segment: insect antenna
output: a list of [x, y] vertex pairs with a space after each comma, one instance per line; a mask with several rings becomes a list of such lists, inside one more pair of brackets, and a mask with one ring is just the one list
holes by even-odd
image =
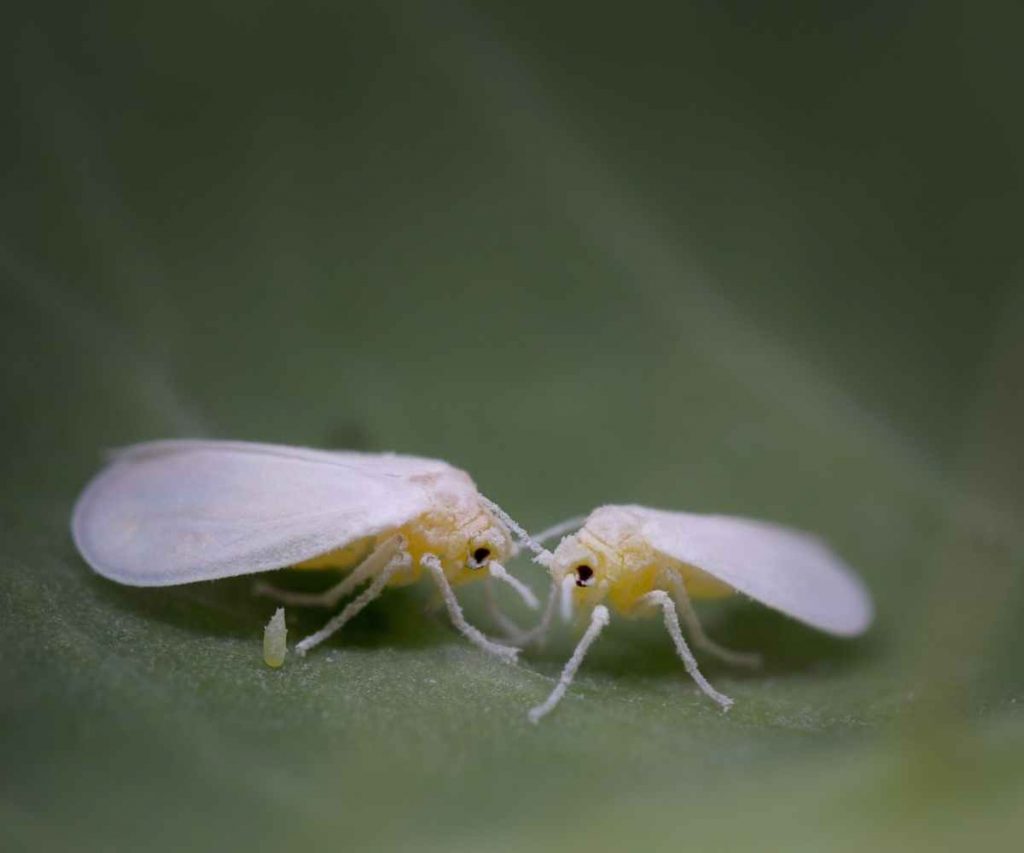
[[551, 553], [538, 544], [526, 531], [526, 530], [513, 519], [502, 508], [481, 494], [480, 498], [483, 504], [501, 520], [516, 536], [522, 544], [535, 554], [534, 562], [546, 566], [550, 563]]
[[535, 540], [539, 543], [544, 543], [548, 541], [562, 536], [570, 532], [577, 530], [583, 526], [587, 520], [587, 516], [577, 516], [558, 523], [544, 530], [540, 533], [535, 535]]

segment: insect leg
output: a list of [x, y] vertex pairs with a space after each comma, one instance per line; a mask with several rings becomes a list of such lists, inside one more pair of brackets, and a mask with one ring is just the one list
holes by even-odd
[[518, 625], [504, 614], [500, 609], [495, 595], [493, 579], [488, 578], [484, 586], [484, 593], [485, 605], [489, 615], [509, 640], [518, 644], [523, 636], [527, 633]]
[[296, 644], [296, 651], [302, 656], [338, 631], [381, 593], [389, 580], [398, 571], [408, 567], [410, 561], [408, 553], [403, 552], [394, 556], [389, 564], [378, 573], [370, 585], [358, 596], [346, 605], [344, 609], [325, 624], [323, 628]]
[[425, 554], [420, 560], [420, 564], [430, 572], [443, 598], [451, 620], [455, 627], [469, 640], [479, 648], [497, 656], [508, 662], [515, 662], [519, 650], [514, 648], [493, 642], [485, 637], [480, 631], [468, 623], [446, 577], [440, 560], [434, 554]]
[[754, 668], [760, 667], [762, 660], [760, 654], [737, 652], [729, 649], [718, 644], [709, 638], [704, 631], [692, 602], [686, 590], [684, 581], [676, 571], [668, 570], [663, 573], [671, 586], [675, 602], [695, 646], [730, 664]]
[[533, 591], [518, 579], [508, 573], [508, 571], [499, 563], [495, 561], [491, 561], [489, 565], [489, 570], [490, 576], [496, 580], [504, 583], [514, 589], [526, 606], [535, 611], [539, 607], [539, 603]]
[[559, 588], [553, 581], [542, 616], [537, 625], [528, 629], [523, 629], [514, 623], [498, 610], [493, 591], [488, 583], [485, 587], [485, 601], [489, 613], [502, 630], [506, 633], [508, 641], [522, 648], [534, 642], [540, 647], [546, 638], [547, 633], [553, 620], [559, 597]]
[[400, 543], [400, 536], [394, 536], [382, 543], [361, 563], [337, 584], [319, 593], [306, 593], [283, 589], [261, 581], [254, 584], [253, 594], [270, 598], [288, 606], [334, 608], [344, 598], [371, 576], [384, 569], [395, 555]]
[[548, 597], [542, 617], [538, 625], [530, 632], [530, 636], [527, 642], [535, 642], [539, 645], [542, 645], [553, 620], [559, 597], [559, 588], [553, 578]]
[[599, 635], [603, 628], [609, 624], [610, 618], [607, 608], [602, 605], [597, 605], [591, 615], [590, 624], [565, 665], [556, 685], [545, 701], [531, 709], [528, 713], [528, 718], [532, 723], [536, 723], [556, 706], [562, 698], [570, 685], [589, 648]]
[[676, 609], [670, 596], [664, 590], [655, 590], [643, 596], [639, 602], [662, 607], [665, 625], [676, 647], [677, 653], [682, 660], [687, 671], [706, 695], [727, 711], [734, 701], [716, 690], [705, 678], [700, 672], [696, 660], [685, 641], [683, 637], [677, 616]]

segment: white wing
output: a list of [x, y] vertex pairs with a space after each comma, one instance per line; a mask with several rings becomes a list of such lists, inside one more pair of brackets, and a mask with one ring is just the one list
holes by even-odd
[[362, 469], [373, 475], [395, 475], [406, 477], [420, 478], [461, 472], [444, 461], [392, 453], [371, 453], [351, 451], [329, 451], [310, 448], [242, 441], [173, 439], [147, 442], [116, 449], [109, 454], [112, 461], [132, 460], [173, 454], [188, 451], [228, 451], [303, 460]]
[[759, 602], [820, 630], [842, 636], [853, 636], [865, 631], [873, 619], [873, 607], [869, 594], [857, 576], [823, 542], [808, 534], [763, 522], [733, 517], [670, 512], [633, 506], [625, 508], [643, 518], [642, 530], [655, 550], [700, 569]]
[[115, 581], [136, 586], [164, 586], [258, 572], [291, 565], [403, 524], [427, 510], [440, 479], [474, 491], [469, 477], [443, 462], [388, 454], [341, 453], [242, 442], [164, 441], [133, 446], [117, 452], [109, 465], [90, 482], [75, 505], [71, 530], [78, 550], [95, 571]]

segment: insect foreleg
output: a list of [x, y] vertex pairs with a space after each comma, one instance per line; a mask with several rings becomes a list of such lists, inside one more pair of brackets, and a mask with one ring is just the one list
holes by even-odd
[[430, 572], [442, 596], [452, 622], [457, 629], [471, 642], [479, 648], [508, 662], [515, 662], [519, 649], [495, 643], [488, 639], [477, 629], [468, 623], [445, 575], [443, 567], [438, 557], [432, 554], [425, 554], [420, 559], [420, 564]]
[[488, 614], [510, 641], [520, 645], [522, 639], [528, 633], [502, 612], [498, 604], [494, 588], [495, 581], [489, 577], [484, 585], [484, 599]]
[[706, 695], [727, 711], [734, 701], [716, 690], [699, 671], [699, 667], [682, 634], [675, 607], [670, 596], [664, 590], [656, 590], [644, 595], [638, 602], [662, 607], [665, 625], [675, 645], [677, 652], [689, 674]]
[[347, 596], [371, 576], [384, 569], [398, 550], [400, 537], [394, 536], [380, 544], [368, 557], [337, 584], [319, 593], [307, 593], [288, 590], [260, 581], [253, 585], [253, 594], [270, 598], [288, 606], [334, 608]]
[[529, 587], [513, 576], [499, 563], [495, 561], [491, 561], [489, 568], [489, 572], [492, 578], [509, 586], [517, 593], [525, 605], [531, 609], [535, 610], [539, 607], [539, 603], [535, 595]]
[[610, 620], [609, 612], [605, 606], [599, 605], [594, 608], [591, 617], [590, 624], [564, 667], [557, 684], [545, 701], [528, 712], [528, 717], [531, 722], [536, 723], [554, 708], [562, 698], [570, 685], [589, 648]]
[[408, 553], [403, 550], [395, 554], [385, 568], [379, 571], [369, 586], [346, 606], [342, 611], [330, 620], [322, 629], [300, 641], [295, 647], [297, 652], [302, 655], [321, 643], [339, 630], [382, 592], [392, 576], [400, 570], [408, 568], [410, 561]]
[[695, 646], [730, 664], [754, 668], [760, 667], [762, 662], [761, 656], [756, 653], [746, 653], [733, 651], [714, 642], [705, 633], [682, 579], [677, 571], [667, 570], [662, 574], [671, 587], [674, 600]]

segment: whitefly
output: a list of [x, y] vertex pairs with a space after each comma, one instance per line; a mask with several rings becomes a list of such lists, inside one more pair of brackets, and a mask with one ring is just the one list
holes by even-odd
[[[131, 446], [113, 454], [107, 466], [87, 485], [76, 504], [71, 522], [74, 541], [83, 558], [97, 573], [122, 584], [141, 587], [168, 586], [258, 573], [285, 567], [348, 569], [341, 582], [320, 594], [299, 593], [259, 583], [257, 591], [284, 604], [332, 608], [363, 587], [323, 628], [295, 645], [301, 655], [334, 634], [386, 589], [426, 579], [437, 587], [453, 625], [474, 645], [509, 662], [515, 660], [518, 649], [489, 639], [467, 621], [453, 590], [468, 582], [482, 578], [511, 585], [529, 605], [537, 606], [533, 594], [503, 568], [517, 550], [513, 530], [522, 532], [501, 509], [480, 494], [468, 474], [442, 461], [394, 454], [323, 451], [296, 447], [229, 441], [162, 441]], [[274, 662], [281, 660], [282, 624], [272, 629]]]
[[735, 517], [666, 511], [633, 505], [612, 505], [597, 508], [588, 516], [560, 524], [537, 537], [540, 542], [567, 533], [553, 553], [542, 552], [536, 559], [548, 567], [552, 583], [547, 607], [538, 627], [517, 637], [522, 644], [544, 636], [557, 608], [567, 621], [577, 613], [585, 629], [549, 698], [528, 713], [534, 723], [553, 709], [563, 697], [589, 649], [610, 622], [612, 610], [628, 618], [659, 614], [687, 671], [704, 694], [726, 711], [734, 701], [711, 685], [703, 675], [683, 633], [680, 617], [695, 648], [731, 664], [756, 668], [760, 662], [759, 655], [729, 650], [707, 637], [691, 601], [742, 594], [818, 630], [847, 638], [863, 633], [873, 621], [873, 606], [866, 588], [842, 559], [816, 536], [762, 521]]

